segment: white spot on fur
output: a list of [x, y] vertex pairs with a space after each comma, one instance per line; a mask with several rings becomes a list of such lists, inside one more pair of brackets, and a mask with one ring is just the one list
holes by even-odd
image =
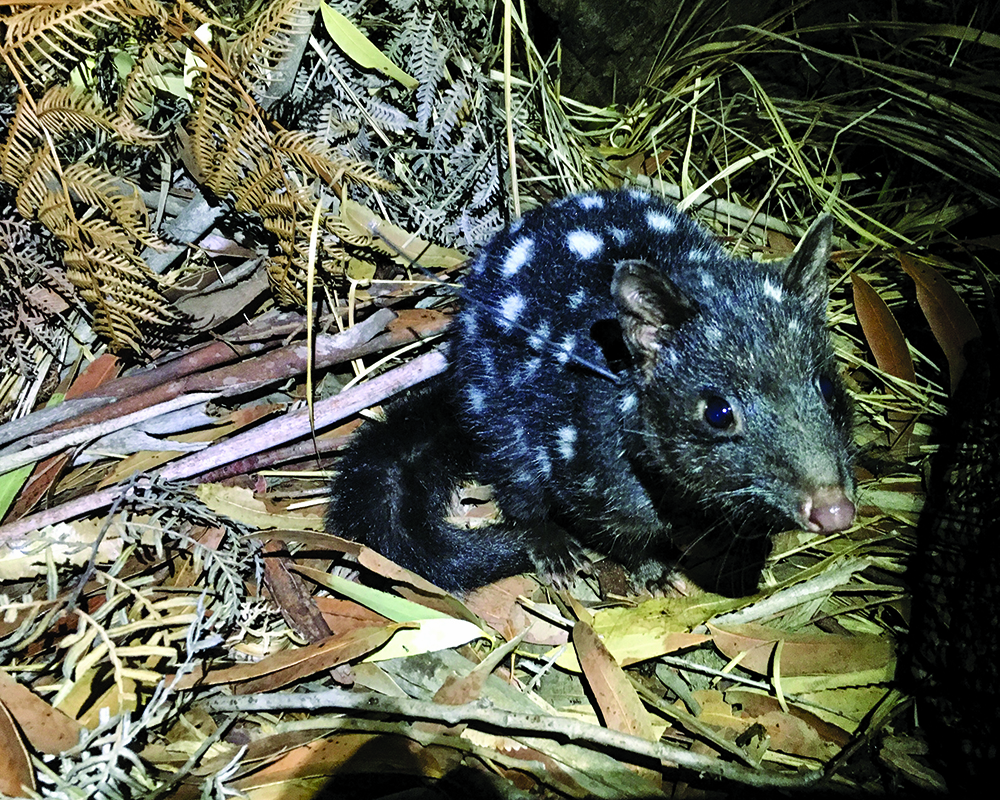
[[619, 246], [625, 245], [631, 237], [631, 232], [628, 230], [616, 227], [612, 227], [608, 231]]
[[528, 339], [528, 343], [531, 348], [535, 350], [542, 350], [550, 340], [551, 334], [551, 328], [548, 322], [542, 321], [535, 330], [535, 331]]
[[654, 230], [660, 233], [670, 233], [674, 231], [676, 227], [676, 221], [670, 216], [657, 210], [649, 210], [646, 214], [646, 220], [648, 225]]
[[525, 443], [526, 438], [524, 429], [519, 426], [513, 428], [513, 438], [508, 445], [518, 454], [522, 454], [527, 451], [527, 447]]
[[534, 485], [537, 481], [537, 475], [534, 473], [527, 470], [522, 470], [517, 473], [516, 479], [519, 483], [524, 484], [529, 486]]
[[463, 327], [466, 333], [471, 339], [475, 339], [478, 335], [479, 325], [476, 315], [471, 311], [466, 311], [461, 318]]
[[644, 203], [649, 201], [651, 196], [649, 192], [645, 190], [636, 188], [631, 188], [628, 192], [629, 195], [636, 200]]
[[704, 271], [700, 273], [701, 283], [702, 287], [707, 290], [714, 290], [716, 286], [716, 282], [713, 276], [709, 273]]
[[583, 288], [579, 288], [572, 294], [568, 297], [568, 305], [571, 310], [576, 310], [581, 306], [586, 298], [586, 293]]
[[471, 358], [478, 360], [479, 364], [479, 372], [482, 380], [491, 383], [497, 381], [495, 364], [489, 350], [481, 347], [471, 349], [470, 354]]
[[544, 447], [538, 447], [536, 450], [536, 461], [539, 467], [539, 471], [543, 477], [548, 478], [551, 476], [552, 468], [551, 461]]
[[566, 243], [568, 248], [574, 253], [582, 258], [589, 259], [600, 253], [603, 248], [604, 244], [603, 240], [598, 236], [590, 231], [582, 230], [569, 232], [566, 237]]
[[603, 197], [593, 194], [579, 196], [578, 202], [581, 208], [588, 209], [602, 209], [605, 204]]
[[473, 413], [480, 414], [485, 410], [485, 398], [483, 392], [477, 386], [471, 385], [466, 388], [466, 395], [468, 400], [469, 406]]
[[514, 276], [530, 259], [533, 253], [534, 241], [531, 237], [525, 237], [518, 240], [511, 248], [508, 252], [501, 269], [502, 275], [508, 278]]
[[622, 413], [626, 415], [630, 414], [635, 411], [638, 405], [637, 395], [634, 393], [630, 393], [623, 396], [619, 402], [619, 408]]
[[763, 288], [764, 295], [777, 303], [781, 303], [783, 299], [783, 289], [769, 280], [765, 280]]
[[525, 363], [524, 370], [524, 378], [525, 382], [530, 381], [538, 371], [541, 366], [541, 358], [537, 357], [530, 359]]
[[525, 301], [522, 295], [515, 293], [504, 298], [500, 303], [500, 314], [503, 320], [509, 327], [517, 321], [523, 311], [525, 305]]
[[560, 456], [567, 461], [571, 460], [575, 454], [575, 444], [577, 437], [577, 430], [573, 427], [567, 426], [560, 429], [557, 433], [557, 446]]
[[567, 335], [559, 344], [560, 351], [557, 355], [557, 361], [562, 364], [566, 364], [569, 360], [576, 345], [576, 335]]
[[712, 253], [706, 250], [698, 248], [694, 248], [689, 252], [688, 257], [690, 261], [697, 263], [703, 263], [711, 259]]

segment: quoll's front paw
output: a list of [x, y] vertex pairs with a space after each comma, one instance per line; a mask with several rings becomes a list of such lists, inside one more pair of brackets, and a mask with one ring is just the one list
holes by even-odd
[[566, 589], [572, 584], [579, 572], [590, 574], [593, 570], [593, 564], [580, 544], [559, 531], [558, 534], [546, 536], [543, 541], [529, 547], [529, 554], [540, 580], [557, 588]]
[[691, 593], [693, 587], [686, 575], [673, 564], [654, 559], [647, 559], [633, 569], [631, 574], [633, 589], [640, 593], [643, 589], [656, 597], [685, 596]]

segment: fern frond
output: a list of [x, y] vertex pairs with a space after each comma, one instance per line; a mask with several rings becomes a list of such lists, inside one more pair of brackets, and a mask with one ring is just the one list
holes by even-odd
[[312, 175], [322, 177], [329, 182], [329, 174], [336, 171], [333, 165], [330, 148], [318, 137], [306, 131], [290, 130], [283, 130], [275, 136], [272, 144], [276, 151], [289, 158], [296, 167]]
[[392, 183], [382, 178], [370, 165], [341, 156], [332, 151], [322, 140], [310, 133], [303, 131], [283, 131], [275, 136], [273, 146], [275, 150], [288, 158], [298, 168], [309, 174], [320, 178], [330, 185], [335, 184], [344, 179], [373, 188], [390, 191], [395, 188]]
[[278, 0], [269, 4], [255, 20], [250, 30], [235, 42], [230, 61], [233, 73], [240, 76], [259, 95], [269, 95], [276, 77], [283, 81], [284, 63], [288, 58], [300, 57], [313, 23], [315, 13], [319, 7], [319, 0]]
[[216, 194], [223, 196], [232, 191], [250, 169], [265, 157], [269, 149], [269, 136], [256, 110], [237, 92], [231, 80], [213, 68], [203, 68], [196, 84], [198, 94], [195, 111], [188, 123], [189, 140], [199, 178]]
[[436, 38], [433, 24], [436, 13], [431, 12], [424, 21], [420, 16], [420, 12], [414, 11], [414, 21], [404, 27], [412, 32], [411, 39], [412, 48], [407, 64], [409, 71], [419, 83], [416, 93], [417, 107], [417, 120], [420, 130], [425, 133], [430, 129], [438, 85], [444, 74], [445, 51]]
[[371, 247], [373, 238], [370, 233], [358, 231], [357, 226], [353, 226], [332, 215], [327, 215], [323, 221], [324, 228], [328, 233], [332, 234], [339, 240], [358, 247]]
[[39, 143], [44, 137], [33, 106], [26, 95], [22, 94], [19, 98], [15, 113], [8, 129], [6, 138], [0, 150], [0, 180], [16, 187], [23, 181], [25, 174], [29, 171], [34, 160]]
[[395, 106], [376, 97], [367, 97], [364, 103], [365, 109], [369, 116], [383, 128], [398, 133], [417, 127], [414, 121], [404, 112]]
[[433, 128], [432, 133], [435, 149], [442, 151], [446, 151], [450, 143], [453, 132], [458, 125], [471, 95], [468, 85], [463, 82], [457, 82], [446, 90], [438, 109], [438, 119]]
[[135, 246], [135, 242], [124, 228], [107, 220], [99, 218], [90, 218], [80, 224], [81, 232], [92, 245], [103, 250], [122, 252], [132, 252]]
[[15, 201], [19, 212], [25, 219], [35, 219], [39, 209], [45, 204], [48, 197], [53, 194], [65, 199], [60, 182], [56, 176], [56, 163], [51, 150], [46, 146], [41, 146], [34, 153], [34, 158], [20, 181]]
[[288, 255], [283, 253], [269, 260], [267, 267], [268, 276], [279, 303], [286, 305], [300, 305], [304, 303], [305, 297], [304, 293], [300, 287], [305, 286], [305, 271], [300, 260], [295, 259], [294, 255]]
[[105, 171], [83, 163], [68, 165], [63, 172], [63, 180], [72, 197], [76, 198], [101, 211], [122, 228], [134, 239], [151, 245], [147, 210], [137, 188], [132, 184]]
[[335, 103], [331, 101], [323, 104], [317, 112], [317, 118], [315, 123], [312, 127], [314, 134], [324, 142], [337, 141], [356, 135], [360, 126], [358, 119], [344, 117]]
[[95, 55], [94, 42], [101, 33], [116, 25], [124, 25], [131, 29], [136, 18], [154, 18], [165, 21], [166, 11], [159, 3], [151, 0], [55, 0], [7, 16], [4, 50], [27, 84], [43, 85], [53, 80], [65, 78], [77, 63]]
[[[245, 178], [231, 189], [235, 198], [234, 207], [237, 211], [266, 215], [273, 212], [272, 207], [280, 207], [282, 214], [287, 213], [294, 216], [295, 206], [294, 201], [289, 195], [286, 176], [279, 162], [273, 157], [260, 159]], [[277, 198], [285, 198], [285, 202], [274, 203]]]
[[78, 131], [88, 131], [101, 128], [120, 137], [127, 144], [152, 146], [163, 139], [131, 120], [121, 116], [105, 106], [93, 95], [72, 87], [56, 85], [49, 89], [37, 103], [37, 116], [39, 123], [57, 139]]
[[75, 249], [65, 252], [63, 259], [67, 269], [67, 275], [93, 310], [93, 326], [95, 331], [107, 339], [114, 350], [129, 348], [139, 352], [146, 337], [139, 323], [154, 329], [160, 329], [176, 324], [178, 317], [156, 288], [155, 280], [144, 263], [136, 256], [95, 246], [85, 249]]

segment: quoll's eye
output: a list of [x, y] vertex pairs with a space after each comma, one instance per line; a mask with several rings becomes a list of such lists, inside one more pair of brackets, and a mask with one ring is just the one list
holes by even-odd
[[817, 378], [817, 384], [820, 392], [827, 403], [832, 401], [834, 394], [834, 383], [827, 375], [822, 375]]
[[703, 399], [704, 409], [703, 415], [706, 422], [712, 427], [721, 430], [725, 430], [733, 427], [735, 420], [735, 415], [732, 407], [729, 401], [722, 397], [713, 395]]

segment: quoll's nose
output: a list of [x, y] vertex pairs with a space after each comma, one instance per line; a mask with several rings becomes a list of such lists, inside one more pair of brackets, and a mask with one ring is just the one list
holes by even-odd
[[805, 521], [806, 530], [829, 533], [847, 529], [853, 522], [856, 510], [855, 506], [840, 486], [826, 486], [818, 489], [805, 499], [801, 508], [801, 519]]

